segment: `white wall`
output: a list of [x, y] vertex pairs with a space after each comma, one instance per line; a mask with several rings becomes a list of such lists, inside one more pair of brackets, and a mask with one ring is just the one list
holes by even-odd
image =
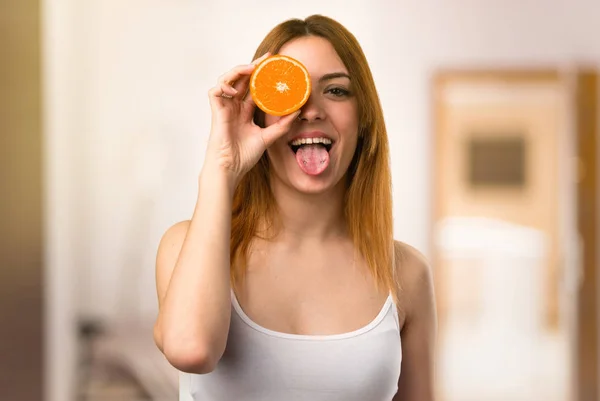
[[79, 122], [76, 111], [77, 92], [70, 78], [77, 74], [79, 67], [75, 49], [76, 45], [73, 34], [76, 29], [75, 0], [46, 0], [41, 2], [42, 16], [42, 58], [44, 153], [44, 234], [44, 281], [44, 320], [44, 401], [68, 401], [74, 399], [75, 373], [77, 356], [76, 339], [77, 298], [81, 296], [76, 290], [74, 259], [77, 249], [72, 240], [82, 228], [77, 222], [77, 216], [73, 214], [77, 200], [75, 188], [80, 179], [71, 167], [77, 163], [73, 139]]
[[[78, 202], [74, 207], [77, 273], [80, 312], [109, 316], [123, 308], [122, 294], [140, 298], [142, 312], [152, 315], [155, 311], [153, 266], [156, 246], [162, 232], [173, 222], [189, 217], [194, 203], [197, 177], [201, 164], [209, 126], [209, 109], [205, 93], [220, 74], [236, 64], [248, 62], [259, 42], [273, 25], [290, 17], [321, 13], [337, 18], [355, 33], [369, 58], [384, 107], [392, 145], [396, 236], [429, 254], [430, 194], [430, 167], [429, 78], [432, 71], [441, 66], [552, 66], [579, 60], [600, 63], [600, 27], [600, 3], [593, 1], [458, 1], [450, 2], [396, 1], [335, 1], [309, 0], [284, 6], [276, 0], [211, 2], [140, 0], [92, 0], [73, 6], [80, 30], [72, 40], [78, 44], [72, 67], [77, 86], [79, 130], [72, 144]], [[128, 286], [138, 292], [121, 290], [119, 279], [127, 274], [140, 277]], [[160, 161], [144, 169], [135, 168], [148, 159]], [[136, 201], [136, 192], [145, 196], [144, 209]]]

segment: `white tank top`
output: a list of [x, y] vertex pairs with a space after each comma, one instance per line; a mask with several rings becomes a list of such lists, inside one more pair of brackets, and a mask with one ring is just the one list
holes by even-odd
[[[397, 310], [390, 294], [379, 313], [369, 324], [355, 331], [333, 335], [301, 335], [282, 333], [267, 329], [252, 321], [244, 312], [232, 291], [232, 314], [228, 342], [224, 354], [214, 370], [210, 373], [201, 375], [193, 374], [187, 375], [181, 380], [190, 380], [181, 387], [181, 391], [189, 391], [192, 400], [201, 401], [391, 401], [397, 391], [397, 385], [401, 369], [401, 343]], [[181, 394], [183, 399], [189, 398], [188, 394]]]

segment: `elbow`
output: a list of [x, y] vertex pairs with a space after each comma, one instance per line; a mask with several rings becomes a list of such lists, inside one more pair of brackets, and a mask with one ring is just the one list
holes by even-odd
[[226, 340], [215, 344], [201, 335], [182, 335], [180, 331], [167, 330], [157, 321], [154, 327], [154, 339], [157, 346], [171, 365], [181, 372], [197, 374], [206, 374], [213, 371], [225, 350]]
[[219, 358], [211, 352], [208, 347], [198, 344], [185, 344], [169, 342], [163, 342], [163, 353], [170, 364], [181, 372], [197, 374], [206, 374], [212, 372], [215, 368]]
[[162, 344], [162, 336], [160, 328], [157, 321], [154, 326], [153, 331], [153, 335], [154, 341], [158, 349], [164, 354], [164, 350]]

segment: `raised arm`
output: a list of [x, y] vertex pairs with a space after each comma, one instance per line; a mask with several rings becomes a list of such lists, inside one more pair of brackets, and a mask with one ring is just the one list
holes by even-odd
[[256, 64], [262, 61], [262, 57], [251, 64], [238, 66], [222, 76], [215, 87], [208, 91], [212, 114], [211, 130], [202, 171], [200, 175], [197, 201], [191, 221], [179, 223], [167, 230], [160, 242], [156, 262], [156, 281], [159, 311], [154, 330], [154, 337], [157, 345], [172, 365], [181, 371], [200, 374], [212, 371], [222, 356], [226, 346], [231, 313], [230, 260], [231, 211], [234, 188], [245, 173], [256, 164], [269, 145], [288, 132], [297, 114], [282, 117], [278, 122], [266, 128], [259, 127], [253, 122], [254, 104], [251, 98], [246, 95], [250, 75]]

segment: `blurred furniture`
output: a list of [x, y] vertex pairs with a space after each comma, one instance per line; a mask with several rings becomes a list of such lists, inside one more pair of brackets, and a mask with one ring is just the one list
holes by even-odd
[[503, 399], [527, 399], [539, 393], [539, 382], [552, 373], [545, 370], [543, 360], [553, 361], [554, 350], [548, 351], [545, 345], [545, 335], [543, 299], [543, 271], [547, 253], [547, 238], [542, 231], [494, 219], [477, 217], [453, 217], [442, 220], [438, 226], [436, 243], [444, 271], [446, 312], [441, 341], [441, 379], [447, 394], [452, 394], [452, 400], [466, 400], [472, 393], [482, 397], [506, 397]]
[[176, 400], [179, 384], [178, 371], [168, 363], [154, 343], [152, 336], [152, 329], [153, 321], [146, 324], [124, 324], [113, 327], [110, 333], [99, 338], [94, 347], [94, 352], [97, 363], [104, 361], [117, 363], [126, 368], [138, 381], [152, 401], [171, 401]]

